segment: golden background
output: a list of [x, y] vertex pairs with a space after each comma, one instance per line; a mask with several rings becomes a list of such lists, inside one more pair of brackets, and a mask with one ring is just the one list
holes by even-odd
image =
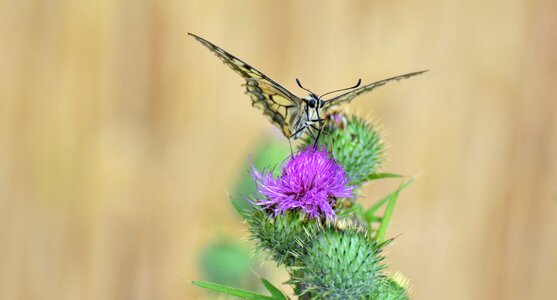
[[[186, 299], [206, 297], [189, 282], [200, 277], [196, 263], [201, 247], [218, 235], [227, 234], [239, 239], [246, 233], [232, 209], [225, 194], [260, 138], [277, 132], [243, 94], [242, 80], [187, 34], [194, 32], [240, 57], [299, 95], [303, 95], [293, 78], [319, 93], [351, 85], [361, 77], [365, 83], [408, 72], [430, 68], [427, 74], [389, 85], [355, 100], [349, 109], [377, 118], [388, 130], [389, 158], [384, 170], [412, 175], [420, 172], [420, 178], [401, 195], [389, 235], [398, 237], [387, 250], [390, 270], [402, 272], [411, 281], [414, 299], [546, 299], [554, 297], [557, 270], [557, 3], [553, 1], [197, 1], [0, 1], [0, 299]], [[363, 200], [376, 199], [393, 186], [378, 183], [365, 190]]]

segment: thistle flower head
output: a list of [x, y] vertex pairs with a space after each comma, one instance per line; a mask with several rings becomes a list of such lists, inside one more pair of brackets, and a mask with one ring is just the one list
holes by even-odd
[[354, 187], [348, 185], [349, 179], [344, 170], [324, 148], [318, 149], [308, 147], [293, 154], [283, 166], [279, 177], [274, 178], [271, 172], [260, 172], [252, 166], [252, 176], [256, 182], [257, 190], [265, 198], [257, 200], [256, 204], [266, 209], [272, 210], [275, 216], [290, 210], [300, 210], [311, 218], [317, 218], [324, 216], [331, 220], [335, 217], [333, 206], [336, 198], [340, 197], [349, 198], [353, 197], [352, 191]]
[[[382, 264], [383, 257], [381, 253], [382, 249], [387, 243], [379, 243], [371, 238], [367, 232], [351, 226], [343, 229], [330, 228], [315, 236], [305, 254], [301, 257], [299, 273], [293, 275], [292, 282], [304, 284], [299, 294], [309, 294], [308, 298], [331, 299], [390, 299], [371, 297], [376, 291], [383, 278], [382, 270], [386, 267]], [[297, 277], [300, 273], [303, 277]]]

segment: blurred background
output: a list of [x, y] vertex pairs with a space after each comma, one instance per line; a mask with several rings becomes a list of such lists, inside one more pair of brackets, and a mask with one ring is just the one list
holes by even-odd
[[[413, 299], [547, 299], [553, 297], [557, 274], [557, 1], [332, 1], [211, 1], [0, 1], [0, 299], [203, 299], [210, 296], [189, 281], [205, 278], [201, 261], [228, 246], [249, 248], [244, 225], [228, 201], [228, 193], [246, 171], [247, 158], [265, 138], [287, 143], [243, 94], [242, 80], [186, 33], [196, 33], [245, 60], [300, 96], [306, 95], [295, 84], [294, 77], [318, 93], [352, 85], [361, 77], [365, 83], [412, 71], [431, 69], [425, 75], [385, 86], [352, 102], [349, 110], [373, 117], [386, 128], [389, 157], [383, 170], [421, 177], [400, 197], [389, 235], [398, 237], [386, 251], [391, 270], [403, 273], [413, 286]], [[397, 185], [380, 182], [364, 188], [362, 202], [369, 203]]]

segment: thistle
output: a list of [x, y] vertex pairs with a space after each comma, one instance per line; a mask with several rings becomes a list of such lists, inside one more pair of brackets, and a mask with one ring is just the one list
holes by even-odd
[[[384, 300], [409, 299], [406, 287], [387, 275], [382, 251], [392, 240], [384, 238], [399, 194], [410, 182], [403, 182], [399, 188], [367, 209], [357, 202], [354, 196], [354, 191], [368, 181], [402, 176], [390, 173], [377, 173], [384, 159], [384, 145], [379, 131], [364, 119], [342, 113], [328, 115], [328, 122], [324, 129], [327, 134], [320, 139], [317, 147], [313, 147], [313, 140], [307, 139], [300, 149], [288, 157], [280, 166], [276, 176], [271, 166], [260, 171], [252, 165], [250, 174], [255, 184], [256, 192], [248, 198], [251, 208], [243, 214], [249, 227], [250, 239], [254, 241], [256, 249], [267, 254], [267, 259], [275, 261], [278, 266], [286, 268], [292, 278], [286, 282], [294, 286], [295, 294], [301, 299], [375, 299]], [[247, 299], [289, 299], [285, 294], [263, 278], [262, 282], [271, 296], [206, 282], [194, 282], [199, 286]]]

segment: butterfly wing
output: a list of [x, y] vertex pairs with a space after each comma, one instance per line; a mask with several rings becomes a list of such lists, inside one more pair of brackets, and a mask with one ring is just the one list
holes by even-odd
[[293, 129], [300, 120], [302, 113], [301, 108], [302, 100], [274, 81], [256, 69], [222, 49], [208, 41], [196, 35], [188, 33], [205, 46], [218, 57], [228, 66], [246, 80], [245, 86], [247, 94], [251, 97], [253, 106], [262, 110], [272, 123], [280, 129], [287, 138], [291, 138]]
[[364, 93], [369, 92], [379, 87], [384, 85], [389, 82], [393, 81], [397, 81], [419, 75], [428, 71], [427, 70], [421, 71], [406, 74], [393, 77], [362, 86], [328, 100], [324, 100], [323, 109], [327, 110], [333, 107], [344, 103], [348, 103], [358, 96]]

